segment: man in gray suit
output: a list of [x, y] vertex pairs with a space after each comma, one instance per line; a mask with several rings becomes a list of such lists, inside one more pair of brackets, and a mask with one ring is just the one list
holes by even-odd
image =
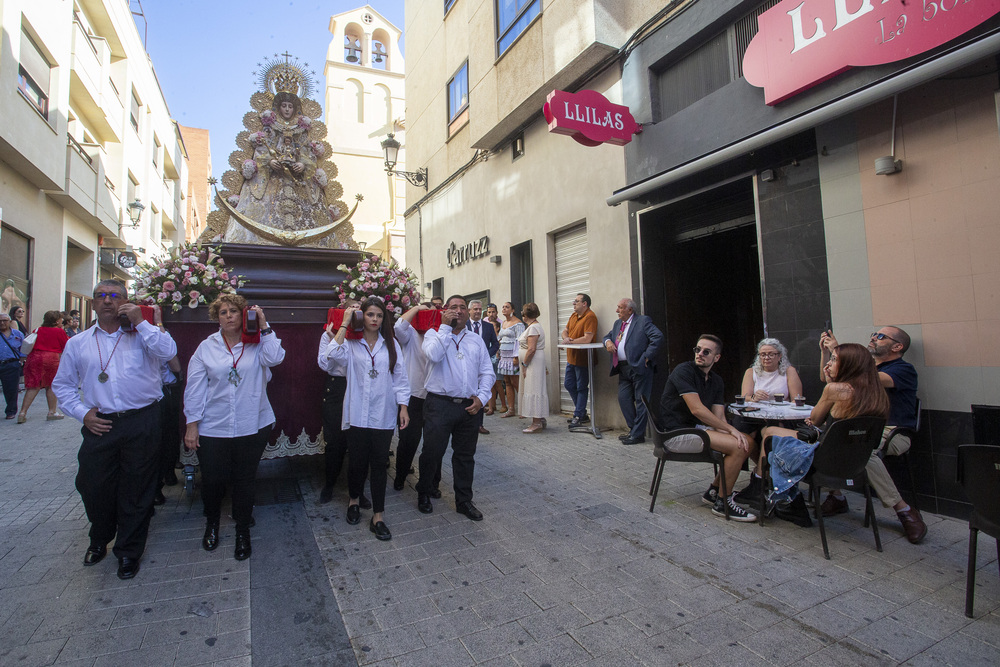
[[623, 444], [629, 445], [643, 443], [647, 421], [647, 412], [640, 398], [650, 399], [653, 377], [656, 369], [655, 358], [664, 336], [648, 316], [638, 314], [636, 304], [632, 299], [624, 298], [617, 304], [618, 317], [611, 330], [603, 339], [605, 347], [612, 355], [611, 375], [619, 375], [618, 400], [630, 432], [620, 438]]

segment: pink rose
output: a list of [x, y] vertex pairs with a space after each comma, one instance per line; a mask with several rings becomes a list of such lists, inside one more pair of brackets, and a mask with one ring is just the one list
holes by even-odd
[[193, 291], [189, 292], [189, 297], [193, 300], [197, 300], [200, 296], [200, 292], [196, 290], [191, 290]]
[[167, 280], [169, 281], [165, 281], [163, 285], [163, 289], [168, 292], [172, 292], [175, 288], [175, 284], [173, 281]]

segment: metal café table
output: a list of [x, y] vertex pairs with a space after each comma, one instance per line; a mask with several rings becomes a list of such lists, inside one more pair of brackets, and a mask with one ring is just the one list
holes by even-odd
[[[806, 419], [809, 415], [814, 406], [807, 404], [801, 407], [796, 407], [793, 401], [785, 401], [778, 403], [771, 401], [747, 401], [745, 405], [729, 404], [727, 409], [730, 414], [742, 416], [744, 419], [771, 423], [786, 421], [800, 421]], [[746, 408], [758, 408], [747, 413]]]
[[603, 439], [596, 422], [596, 392], [594, 386], [594, 380], [593, 371], [595, 359], [594, 354], [596, 350], [601, 350], [605, 349], [603, 343], [590, 343], [588, 344], [558, 344], [558, 348], [568, 349], [587, 350], [588, 360], [589, 394], [589, 406], [591, 418], [591, 429], [584, 428], [586, 427], [570, 429], [574, 432], [584, 432], [589, 429], [596, 439]]

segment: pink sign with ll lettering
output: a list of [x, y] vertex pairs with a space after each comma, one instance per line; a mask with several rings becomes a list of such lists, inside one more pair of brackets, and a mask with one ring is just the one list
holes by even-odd
[[579, 143], [586, 146], [595, 146], [605, 143], [624, 145], [630, 142], [633, 134], [641, 132], [641, 126], [635, 121], [627, 106], [613, 104], [597, 91], [585, 90], [575, 93], [556, 90], [548, 94], [543, 110], [550, 132], [572, 136]]
[[965, 33], [1000, 12], [1000, 0], [784, 0], [758, 17], [759, 31], [751, 42], [743, 59], [743, 70], [748, 83], [764, 88], [766, 104], [774, 105], [851, 67], [877, 65], [900, 61], [940, 46]]

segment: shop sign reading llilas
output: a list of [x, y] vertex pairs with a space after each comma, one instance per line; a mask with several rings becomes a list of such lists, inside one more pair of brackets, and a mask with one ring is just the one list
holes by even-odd
[[764, 88], [766, 104], [774, 105], [851, 67], [887, 64], [915, 56], [940, 46], [976, 27], [1000, 11], [1000, 0], [784, 0], [758, 17], [759, 31], [750, 43], [743, 60], [743, 71], [748, 83]]
[[633, 134], [641, 132], [641, 126], [637, 124], [627, 107], [611, 103], [601, 94], [592, 90], [585, 90], [575, 93], [556, 90], [548, 94], [543, 110], [550, 132], [572, 136], [580, 144], [591, 147], [606, 143], [622, 146], [630, 142]]

